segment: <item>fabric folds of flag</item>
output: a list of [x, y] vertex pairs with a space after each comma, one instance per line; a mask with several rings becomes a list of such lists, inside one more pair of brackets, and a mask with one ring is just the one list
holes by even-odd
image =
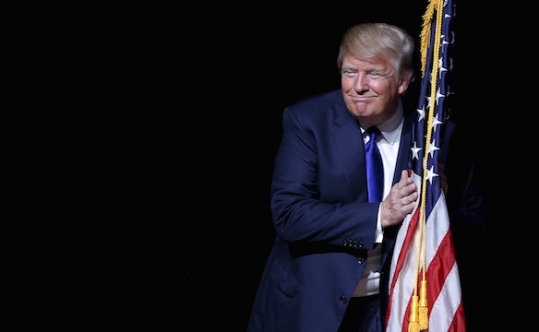
[[453, 22], [455, 7], [451, 0], [430, 0], [424, 15], [423, 28], [421, 35], [421, 61], [422, 77], [417, 120], [414, 126], [414, 140], [410, 165], [412, 177], [420, 191], [418, 202], [414, 210], [404, 221], [399, 231], [391, 264], [390, 277], [390, 294], [385, 324], [387, 331], [393, 332], [402, 331], [417, 332], [421, 331], [452, 332], [465, 332], [466, 328], [461, 293], [461, 287], [446, 202], [442, 189], [438, 163], [440, 159], [439, 152], [445, 121], [449, 115], [448, 98], [451, 94], [450, 85], [454, 39]]

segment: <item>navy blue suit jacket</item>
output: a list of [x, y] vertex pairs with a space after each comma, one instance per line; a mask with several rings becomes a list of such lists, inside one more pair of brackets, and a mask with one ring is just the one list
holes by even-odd
[[[346, 309], [349, 300], [365, 268], [367, 250], [373, 249], [379, 203], [368, 203], [363, 140], [359, 125], [347, 109], [340, 89], [307, 99], [286, 108], [283, 113], [283, 137], [275, 159], [271, 191], [271, 211], [277, 235], [266, 264], [253, 305], [247, 332], [269, 331], [274, 332], [319, 332], [337, 331]], [[411, 130], [416, 114], [405, 112], [405, 116], [393, 183], [398, 182], [402, 170], [409, 168], [412, 134]], [[387, 300], [388, 269], [398, 226], [384, 229], [381, 288], [382, 302], [380, 325], [383, 321]]]

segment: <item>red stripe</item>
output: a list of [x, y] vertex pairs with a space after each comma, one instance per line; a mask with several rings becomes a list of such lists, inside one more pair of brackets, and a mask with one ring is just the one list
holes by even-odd
[[428, 291], [427, 295], [429, 307], [428, 312], [430, 314], [433, 305], [436, 299], [439, 295], [447, 277], [451, 271], [455, 263], [455, 257], [451, 231], [449, 229], [448, 231], [440, 243], [435, 256], [428, 267], [426, 276], [427, 280], [427, 287]]
[[455, 313], [453, 320], [450, 326], [449, 327], [448, 332], [466, 332], [466, 325], [465, 320], [464, 309], [462, 301], [461, 302]]
[[[393, 290], [400, 276], [400, 273], [404, 266], [404, 262], [409, 250], [413, 250], [410, 244], [412, 240], [418, 225], [420, 210], [419, 206], [414, 213], [410, 221], [404, 242], [395, 268], [395, 272], [391, 281], [389, 297], [387, 312], [391, 312], [393, 292]], [[390, 315], [386, 315], [386, 320], [385, 325], [387, 328]]]

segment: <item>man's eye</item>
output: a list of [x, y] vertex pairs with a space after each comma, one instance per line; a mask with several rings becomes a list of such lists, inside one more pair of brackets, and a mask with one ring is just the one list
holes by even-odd
[[390, 73], [382, 71], [374, 71], [372, 72], [368, 73], [369, 77], [376, 78], [386, 78], [390, 77]]
[[351, 77], [357, 74], [357, 72], [350, 70], [343, 70], [342, 74], [348, 77]]

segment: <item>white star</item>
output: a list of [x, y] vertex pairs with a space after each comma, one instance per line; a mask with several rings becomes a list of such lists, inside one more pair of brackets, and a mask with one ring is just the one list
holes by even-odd
[[441, 80], [442, 74], [446, 71], [448, 70], [444, 67], [443, 66], [443, 58], [440, 58], [439, 61], [439, 77]]
[[421, 109], [417, 109], [418, 114], [419, 112], [419, 117], [418, 121], [420, 121], [424, 119], [425, 117], [425, 106], [423, 105]]
[[442, 98], [446, 96], [442, 94], [441, 94], [439, 86], [437, 92], [436, 97], [436, 101], [437, 105], [439, 102], [439, 98]]
[[417, 142], [414, 141], [414, 146], [411, 148], [412, 152], [412, 158], [415, 159], [419, 160], [419, 154], [418, 156], [419, 151], [423, 150], [421, 149], [423, 148], [418, 148], [417, 146]]
[[441, 37], [441, 44], [440, 46], [442, 47], [440, 47], [443, 53], [444, 48], [443, 46], [448, 44], [450, 43], [445, 40], [445, 35], [442, 34]]
[[436, 141], [435, 139], [430, 143], [429, 148], [429, 154], [432, 159], [434, 151], [436, 151], [440, 149], [437, 147], [435, 141]]
[[435, 118], [434, 116], [433, 121], [433, 125], [432, 123], [433, 131], [436, 132], [437, 126], [443, 124], [443, 122], [439, 121], [436, 116]]
[[434, 169], [433, 171], [434, 166], [430, 166], [432, 167], [427, 171], [427, 179], [432, 186], [432, 179], [437, 176], [439, 176], [438, 174], [434, 173]]

